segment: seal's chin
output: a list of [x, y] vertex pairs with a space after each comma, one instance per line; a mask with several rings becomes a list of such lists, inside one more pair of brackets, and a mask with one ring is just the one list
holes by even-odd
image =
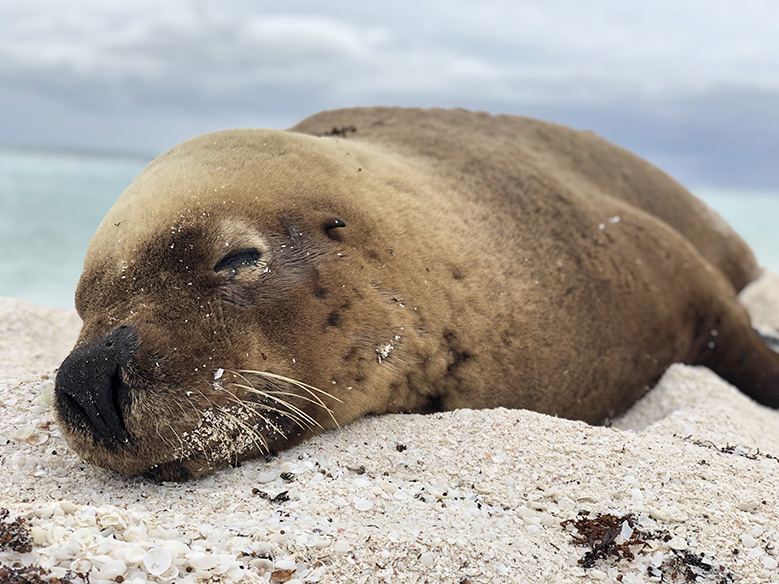
[[61, 422], [62, 432], [69, 444], [86, 462], [132, 477], [143, 476], [155, 481], [184, 481], [198, 478], [225, 466], [236, 465], [239, 460], [238, 456], [219, 456], [215, 449], [203, 444], [188, 444], [186, 448], [180, 447], [174, 449], [167, 439], [162, 441], [158, 438], [154, 440], [131, 436], [125, 443], [107, 445], [97, 434], [94, 428], [73, 428]]
[[169, 462], [155, 465], [150, 469], [143, 473], [143, 476], [157, 482], [179, 482], [191, 480], [198, 478], [208, 473], [211, 469], [200, 461], [193, 459], [177, 460]]

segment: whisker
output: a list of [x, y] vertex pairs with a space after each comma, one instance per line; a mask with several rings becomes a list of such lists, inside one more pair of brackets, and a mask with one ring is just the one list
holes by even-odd
[[[299, 418], [307, 422], [309, 426], [314, 425], [322, 429], [324, 428], [312, 417], [299, 408], [288, 402], [276, 396], [276, 393], [269, 393], [265, 391], [256, 389], [252, 386], [248, 386], [240, 384], [235, 384], [235, 387], [245, 389], [250, 392], [266, 397], [288, 408], [289, 412], [268, 406], [268, 409], [289, 416], [293, 419]], [[282, 395], [288, 395], [305, 399], [313, 403], [318, 403], [308, 398], [303, 398], [294, 394], [283, 392], [278, 392]]]
[[255, 374], [260, 376], [279, 380], [287, 382], [310, 391], [317, 392], [338, 402], [343, 404], [343, 401], [329, 393], [314, 386], [307, 384], [304, 382], [280, 375], [269, 372], [250, 370], [242, 370], [238, 372], [240, 373]]
[[250, 385], [246, 386], [235, 384], [231, 386], [242, 388], [259, 395], [267, 397], [288, 407], [290, 411], [283, 410], [266, 404], [260, 404], [242, 401], [232, 392], [227, 387], [221, 386], [221, 390], [227, 394], [235, 403], [246, 407], [253, 406], [252, 411], [262, 419], [267, 425], [284, 438], [286, 438], [285, 433], [275, 424], [259, 412], [263, 411], [274, 412], [285, 418], [291, 419], [297, 425], [302, 429], [309, 429], [312, 425], [318, 425], [316, 421], [301, 410], [283, 400], [279, 400], [268, 394], [253, 387], [248, 379], [240, 375], [235, 374]]
[[282, 416], [292, 419], [297, 425], [303, 429], [308, 428], [300, 423], [295, 416], [289, 413], [267, 405], [250, 402], [245, 402], [240, 399], [233, 393], [226, 389], [227, 396], [237, 405], [249, 411], [261, 419], [265, 424], [282, 437], [286, 439], [285, 433], [275, 424], [261, 413], [264, 411], [269, 411], [277, 413]]
[[284, 376], [268, 372], [248, 370], [243, 370], [235, 373], [245, 380], [251, 385], [247, 378], [240, 374], [244, 373], [285, 382], [304, 390], [312, 396], [316, 403], [328, 412], [336, 427], [341, 427], [332, 411], [322, 400], [317, 393], [321, 394], [340, 403], [344, 403], [340, 399], [320, 389], [300, 381]]
[[269, 408], [264, 405], [248, 403], [242, 404], [254, 415], [256, 415], [268, 427], [274, 432], [286, 440], [287, 437], [283, 430], [276, 424], [268, 418], [264, 416], [261, 412], [265, 411], [269, 411], [277, 413], [283, 417], [291, 418], [301, 429], [306, 429], [307, 427], [299, 422], [298, 420], [286, 412], [281, 411], [274, 408]]

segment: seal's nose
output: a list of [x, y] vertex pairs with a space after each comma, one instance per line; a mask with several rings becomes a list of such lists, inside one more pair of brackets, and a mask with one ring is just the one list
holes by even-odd
[[113, 449], [128, 440], [128, 435], [122, 419], [122, 405], [129, 403], [129, 389], [121, 377], [122, 369], [127, 366], [137, 346], [137, 334], [134, 328], [124, 324], [105, 336], [78, 347], [63, 362], [56, 377], [55, 388], [56, 406], [64, 423], [73, 428], [92, 428], [105, 445]]

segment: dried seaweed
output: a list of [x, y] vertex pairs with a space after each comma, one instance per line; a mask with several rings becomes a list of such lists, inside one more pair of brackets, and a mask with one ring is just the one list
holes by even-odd
[[[635, 558], [630, 546], [641, 546], [642, 550], [648, 546], [648, 535], [637, 529], [635, 519], [631, 514], [620, 517], [610, 514], [599, 515], [595, 518], [583, 517], [564, 521], [560, 524], [564, 527], [571, 525], [576, 529], [579, 535], [572, 535], [573, 541], [578, 544], [590, 547], [589, 551], [577, 562], [585, 568], [592, 568], [598, 559], [606, 559], [612, 556], [618, 561], [622, 559], [630, 561]], [[622, 530], [622, 526], [626, 522], [632, 531], [630, 537], [622, 543], [615, 543]]]
[[6, 521], [9, 515], [9, 511], [3, 507], [0, 511], [0, 550], [10, 549], [21, 553], [26, 553], [32, 551], [32, 541], [27, 526], [27, 521], [21, 517], [17, 517], [11, 521]]
[[[672, 550], [673, 557], [657, 569], [650, 568], [649, 573], [650, 577], [661, 577], [664, 581], [689, 583], [703, 581], [716, 582], [716, 584], [729, 584], [734, 582], [734, 576], [722, 566], [716, 567], [710, 563], [705, 561], [702, 556], [697, 556], [687, 551]], [[666, 580], [666, 576], [671, 580]]]
[[67, 571], [63, 578], [53, 576], [48, 572], [39, 567], [31, 566], [11, 567], [4, 565], [0, 565], [0, 582], [3, 584], [89, 584], [89, 579], [88, 575]]
[[750, 460], [759, 460], [764, 459], [773, 460], [779, 462], [779, 457], [768, 453], [763, 453], [758, 450], [751, 452], [746, 448], [741, 447], [737, 445], [733, 445], [727, 444], [723, 447], [718, 446], [712, 442], [707, 440], [706, 441], [694, 439], [689, 436], [681, 436], [674, 433], [674, 437], [679, 438], [700, 447], [714, 450], [722, 454], [727, 454], [744, 457]]
[[288, 491], [283, 491], [274, 496], [272, 496], [268, 493], [257, 488], [252, 489], [252, 493], [259, 496], [264, 499], [268, 500], [272, 503], [281, 503], [289, 501], [290, 497], [289, 496]]

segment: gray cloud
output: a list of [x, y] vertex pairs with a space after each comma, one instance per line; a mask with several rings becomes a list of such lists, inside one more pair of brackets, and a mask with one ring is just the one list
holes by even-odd
[[744, 181], [751, 185], [779, 185], [779, 178], [771, 163], [777, 153], [779, 44], [774, 39], [779, 5], [766, 0], [737, 3], [696, 0], [662, 0], [640, 7], [618, 0], [578, 3], [558, 0], [425, 3], [402, 0], [382, 7], [352, 0], [324, 3], [293, 1], [283, 4], [283, 12], [248, 1], [107, 3], [94, 0], [8, 0], [0, 10], [0, 107], [13, 114], [0, 132], [0, 142], [159, 150], [193, 134], [227, 126], [286, 126], [319, 109], [375, 104], [458, 106], [538, 116], [593, 129], [657, 161], [689, 181]]

